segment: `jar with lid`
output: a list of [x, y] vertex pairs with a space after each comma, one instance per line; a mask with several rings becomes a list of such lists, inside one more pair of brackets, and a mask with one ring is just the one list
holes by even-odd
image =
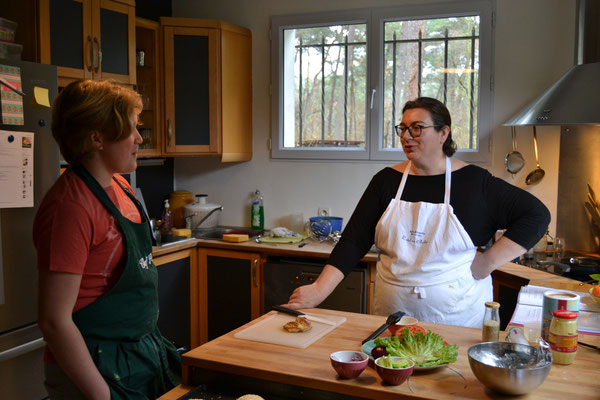
[[194, 202], [194, 197], [190, 191], [178, 190], [170, 193], [169, 197], [170, 209], [172, 214], [173, 226], [175, 228], [185, 228], [185, 223], [183, 213], [183, 207], [186, 205]]
[[500, 321], [499, 312], [500, 304], [497, 302], [485, 302], [485, 312], [483, 321], [482, 332], [482, 342], [495, 342], [499, 341]]
[[552, 320], [550, 327], [549, 341], [554, 363], [558, 364], [567, 365], [572, 364], [577, 352], [578, 331], [577, 322], [577, 312], [566, 310], [554, 310]]

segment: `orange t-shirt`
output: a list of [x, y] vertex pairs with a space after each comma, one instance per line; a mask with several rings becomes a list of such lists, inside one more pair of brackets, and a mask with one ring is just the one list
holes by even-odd
[[[117, 282], [123, 271], [126, 258], [122, 233], [114, 218], [83, 181], [69, 168], [60, 177], [45, 196], [37, 212], [33, 228], [33, 238], [37, 253], [37, 268], [51, 271], [64, 272], [83, 275], [73, 313], [91, 303], [104, 294]], [[136, 223], [141, 222], [141, 216], [135, 205], [113, 179], [110, 187], [104, 189], [109, 197], [125, 217]], [[124, 187], [131, 188], [126, 180], [119, 175], [114, 175]]]
[[[39, 269], [77, 274], [82, 275], [79, 291], [73, 311], [74, 312], [95, 301], [115, 285], [123, 272], [126, 259], [122, 234], [114, 218], [84, 182], [69, 168], [59, 178], [44, 197], [35, 217], [33, 228], [33, 239], [37, 252], [37, 265]], [[141, 216], [136, 206], [118, 184], [111, 179], [111, 186], [104, 189], [109, 197], [125, 217], [134, 222], [141, 223]], [[46, 345], [44, 356], [44, 362], [57, 362]], [[124, 187], [131, 189], [126, 180], [119, 175], [114, 175]]]

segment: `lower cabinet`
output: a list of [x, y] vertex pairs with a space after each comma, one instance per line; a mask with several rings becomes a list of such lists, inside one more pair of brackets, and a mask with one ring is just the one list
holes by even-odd
[[200, 345], [235, 329], [261, 315], [260, 287], [261, 277], [261, 259], [259, 254], [253, 253], [203, 248], [198, 248], [198, 263], [199, 327]]
[[197, 347], [200, 343], [198, 328], [198, 286], [197, 255], [195, 247], [154, 258], [154, 263], [157, 267], [158, 275], [159, 316], [158, 325], [162, 335], [172, 342], [181, 351]]

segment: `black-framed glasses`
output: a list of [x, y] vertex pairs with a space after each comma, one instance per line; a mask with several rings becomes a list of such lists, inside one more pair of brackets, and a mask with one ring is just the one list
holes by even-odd
[[424, 129], [432, 127], [439, 127], [439, 125], [420, 125], [420, 124], [408, 126], [402, 125], [400, 124], [395, 126], [395, 130], [398, 136], [401, 137], [408, 130], [412, 138], [417, 138], [421, 136]]

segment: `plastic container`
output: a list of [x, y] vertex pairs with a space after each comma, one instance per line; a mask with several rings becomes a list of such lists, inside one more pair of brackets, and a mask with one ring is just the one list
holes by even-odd
[[208, 195], [204, 194], [196, 194], [196, 201], [192, 203], [183, 206], [183, 216], [187, 223], [189, 228], [194, 229], [200, 229], [213, 228], [219, 225], [220, 219], [221, 211], [217, 211], [212, 214], [198, 226], [199, 222], [212, 211], [217, 208], [221, 207], [220, 205], [211, 203], [208, 202]]
[[23, 45], [1, 41], [0, 42], [0, 58], [16, 61], [21, 61], [21, 54], [23, 49]]
[[256, 190], [253, 197], [251, 207], [251, 228], [256, 229], [264, 229], [264, 201], [262, 196], [259, 190]]
[[161, 216], [162, 225], [161, 226], [161, 230], [162, 234], [170, 234], [172, 230], [173, 226], [173, 222], [168, 198], [164, 201], [164, 205], [163, 210]]
[[577, 351], [578, 332], [577, 321], [577, 313], [572, 311], [564, 310], [554, 310], [550, 330], [549, 341], [552, 353], [554, 363], [564, 365], [569, 365], [574, 361]]
[[0, 17], [0, 41], [10, 42], [14, 42], [16, 29], [18, 25], [16, 22]]
[[499, 312], [500, 304], [496, 302], [485, 302], [485, 311], [482, 328], [482, 342], [495, 342], [499, 341], [500, 320], [499, 316]]

